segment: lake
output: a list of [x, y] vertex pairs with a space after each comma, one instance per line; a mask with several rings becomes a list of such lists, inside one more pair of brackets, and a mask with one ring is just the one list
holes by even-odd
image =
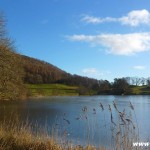
[[[109, 108], [109, 104], [111, 108], [113, 116], [113, 120], [117, 125], [118, 119], [118, 115], [113, 105], [113, 100], [117, 104], [118, 110], [122, 112], [125, 110], [126, 114], [126, 118], [132, 118], [133, 123], [136, 127], [135, 131], [139, 132], [140, 140], [143, 141], [149, 142], [150, 136], [150, 121], [149, 117], [150, 113], [150, 96], [77, 96], [71, 97], [65, 96], [67, 97], [59, 97], [33, 98], [26, 101], [8, 101], [0, 102], [0, 121], [6, 120], [11, 118], [10, 122], [13, 121], [17, 115], [20, 122], [28, 120], [32, 124], [37, 124], [41, 127], [45, 127], [45, 125], [51, 130], [57, 131], [58, 137], [64, 136], [68, 141], [76, 144], [80, 144], [84, 145], [88, 143], [93, 144], [97, 146], [101, 145], [108, 146], [112, 143], [112, 132], [111, 130], [114, 125], [112, 124], [111, 115]], [[134, 107], [134, 111], [129, 107], [130, 103], [131, 102]], [[101, 102], [105, 110], [102, 111], [100, 105]], [[34, 130], [38, 130], [38, 127]]]

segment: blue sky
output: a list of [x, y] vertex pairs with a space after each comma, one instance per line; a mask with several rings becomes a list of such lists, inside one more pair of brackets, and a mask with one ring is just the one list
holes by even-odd
[[117, 77], [135, 76], [144, 77], [150, 77], [150, 60], [149, 62], [150, 54], [150, 0], [69, 0], [0, 0], [0, 9], [4, 14], [7, 21], [7, 29], [10, 37], [14, 40], [17, 51], [22, 54], [40, 59], [48, 62], [70, 73], [101, 79], [106, 79], [112, 81]]

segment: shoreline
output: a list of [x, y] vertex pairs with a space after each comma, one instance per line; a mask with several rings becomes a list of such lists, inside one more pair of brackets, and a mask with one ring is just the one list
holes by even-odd
[[48, 95], [44, 96], [44, 95], [30, 96], [25, 98], [15, 99], [17, 100], [12, 100], [6, 99], [0, 100], [0, 102], [4, 102], [17, 101], [24, 101], [32, 99], [49, 98], [50, 97], [84, 97], [88, 96], [86, 97], [100, 96], [123, 96], [121, 97], [128, 96], [150, 96], [150, 94], [135, 94], [121, 95], [116, 95], [112, 94], [108, 95], [109, 94], [104, 94], [102, 95]]

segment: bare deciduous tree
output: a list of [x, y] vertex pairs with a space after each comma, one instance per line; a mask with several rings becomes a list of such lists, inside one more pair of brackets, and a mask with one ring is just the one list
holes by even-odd
[[23, 94], [24, 88], [22, 81], [22, 77], [23, 71], [22, 73], [21, 65], [20, 56], [14, 52], [14, 47], [11, 41], [7, 36], [6, 34], [4, 17], [1, 14], [0, 17], [0, 59], [1, 57], [0, 62], [0, 100], [11, 99], [16, 99], [20, 98]]

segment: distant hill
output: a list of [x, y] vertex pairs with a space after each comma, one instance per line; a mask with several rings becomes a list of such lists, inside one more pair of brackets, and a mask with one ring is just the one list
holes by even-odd
[[21, 55], [22, 62], [25, 75], [24, 73], [24, 82], [27, 83], [35, 84], [44, 83], [54, 83], [63, 78], [65, 77], [63, 76], [69, 75], [68, 73], [62, 70], [51, 64], [44, 61], [43, 61], [33, 58], [27, 56]]
[[43, 61], [33, 58], [27, 56], [21, 55], [22, 62], [24, 71], [24, 83], [35, 84], [45, 84], [56, 83], [68, 85], [77, 86], [82, 86], [88, 88], [88, 87], [90, 88], [96, 84], [98, 84], [98, 80], [86, 77], [84, 77], [77, 75], [73, 75], [51, 64], [44, 61]]

